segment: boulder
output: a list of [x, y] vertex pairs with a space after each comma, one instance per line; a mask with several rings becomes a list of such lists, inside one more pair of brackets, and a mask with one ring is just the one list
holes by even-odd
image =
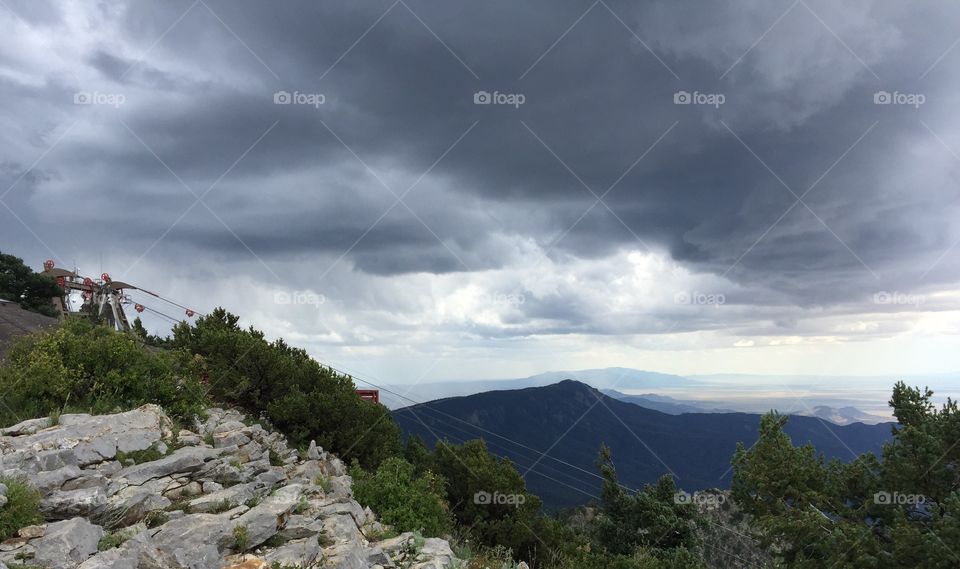
[[449, 543], [445, 540], [437, 538], [427, 538], [424, 543], [419, 552], [418, 559], [428, 558], [429, 563], [417, 567], [434, 567], [441, 569], [452, 566], [456, 558], [450, 547]]
[[101, 488], [82, 488], [77, 490], [63, 491], [55, 491], [42, 499], [40, 509], [48, 519], [66, 519], [79, 516], [92, 516], [99, 512], [107, 503], [107, 497], [105, 491]]
[[119, 500], [111, 499], [110, 503], [99, 520], [109, 527], [126, 527], [137, 523], [144, 519], [149, 512], [164, 509], [170, 506], [172, 502], [167, 498], [152, 492], [144, 491]]
[[46, 528], [44, 536], [40, 538], [32, 545], [37, 549], [32, 563], [48, 567], [52, 569], [66, 569], [74, 567], [83, 562], [89, 557], [97, 553], [99, 541], [104, 534], [103, 529], [82, 518], [75, 518], [68, 520], [49, 524]]
[[97, 487], [106, 489], [109, 480], [102, 474], [96, 471], [81, 471], [81, 475], [70, 479], [61, 486], [61, 490], [65, 491]]
[[150, 480], [178, 473], [189, 473], [197, 471], [208, 461], [222, 454], [219, 450], [196, 447], [185, 447], [177, 450], [173, 453], [160, 459], [128, 467], [116, 474], [114, 478], [123, 478], [131, 485], [140, 485]]
[[303, 489], [302, 485], [294, 484], [277, 489], [272, 495], [263, 499], [261, 503], [236, 519], [234, 525], [244, 525], [247, 529], [249, 546], [254, 547], [262, 543], [284, 528], [292, 512], [297, 507]]
[[40, 430], [44, 429], [52, 425], [52, 420], [48, 417], [43, 418], [29, 419], [16, 424], [12, 426], [0, 429], [0, 436], [19, 436], [33, 434]]
[[54, 470], [39, 472], [31, 477], [31, 482], [44, 496], [61, 488], [65, 482], [79, 477], [83, 474], [79, 467], [75, 465], [70, 465]]
[[306, 539], [292, 540], [270, 551], [265, 554], [265, 560], [272, 566], [275, 562], [282, 566], [291, 566], [308, 567], [314, 565], [321, 555], [321, 549], [315, 537]]
[[46, 527], [45, 525], [32, 525], [21, 528], [18, 532], [19, 537], [27, 539], [33, 539], [42, 537], [45, 535]]
[[257, 482], [252, 483], [236, 485], [207, 494], [195, 499], [190, 502], [190, 510], [193, 512], [211, 512], [217, 509], [226, 506], [227, 509], [244, 504], [253, 498], [261, 487]]
[[91, 440], [79, 442], [73, 449], [80, 465], [87, 465], [113, 459], [116, 455], [118, 449], [116, 439], [104, 436], [105, 437], [96, 437]]
[[367, 551], [361, 544], [353, 542], [345, 542], [324, 549], [324, 556], [326, 559], [326, 568], [333, 569], [366, 569], [370, 566], [367, 560]]
[[212, 461], [208, 467], [210, 469], [200, 472], [204, 477], [224, 485], [240, 483], [244, 481], [244, 477], [240, 470], [234, 466], [226, 462], [216, 461]]
[[229, 555], [225, 561], [224, 569], [267, 569], [270, 565], [266, 560], [250, 554]]
[[313, 460], [320, 460], [322, 450], [317, 447], [315, 440], [311, 440], [309, 447], [307, 451], [307, 455], [308, 459]]
[[69, 466], [77, 466], [79, 463], [76, 455], [73, 449], [51, 449], [37, 453], [36, 456], [41, 471], [54, 471]]
[[250, 438], [246, 435], [239, 431], [227, 431], [225, 432], [215, 432], [213, 435], [214, 447], [219, 448], [234, 445], [239, 447], [251, 442]]
[[230, 523], [226, 516], [210, 514], [189, 514], [164, 524], [152, 537], [152, 541], [156, 548], [174, 555], [176, 550], [191, 551], [199, 551], [209, 546], [214, 548], [214, 552], [218, 555], [228, 549], [233, 543], [232, 531], [236, 524]]

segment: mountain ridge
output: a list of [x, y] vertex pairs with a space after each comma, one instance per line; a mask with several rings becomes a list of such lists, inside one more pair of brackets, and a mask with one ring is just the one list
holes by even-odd
[[[756, 439], [760, 415], [747, 413], [693, 413], [673, 415], [616, 400], [587, 385], [571, 379], [548, 386], [496, 391], [442, 399], [395, 410], [392, 415], [407, 436], [418, 435], [431, 445], [444, 438], [457, 442], [472, 438], [484, 438], [493, 453], [510, 458], [527, 480], [529, 489], [543, 498], [547, 507], [564, 507], [583, 503], [598, 495], [599, 482], [594, 478], [594, 460], [602, 443], [610, 447], [625, 485], [636, 487], [655, 481], [661, 474], [673, 474], [679, 486], [688, 491], [727, 486], [730, 480], [730, 459], [739, 441], [748, 446]], [[890, 424], [868, 425], [859, 422], [840, 427], [814, 417], [791, 416], [785, 429], [797, 444], [811, 442], [827, 457], [848, 460], [867, 451], [879, 452], [880, 445], [890, 437]]]

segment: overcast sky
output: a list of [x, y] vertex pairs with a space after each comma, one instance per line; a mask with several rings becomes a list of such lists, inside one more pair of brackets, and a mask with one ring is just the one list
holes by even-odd
[[[960, 338], [960, 177], [960, 9], [952, 2], [777, 0], [707, 3], [542, 0], [310, 2], [190, 0], [121, 2], [2, 0], [0, 4], [0, 250], [20, 256], [37, 269], [47, 257], [92, 276], [105, 271], [205, 312], [221, 304], [273, 337], [282, 335], [324, 361], [386, 383], [522, 376], [553, 369], [623, 366], [677, 373], [901, 374], [955, 370]], [[145, 304], [179, 318], [183, 310], [140, 296]], [[148, 326], [165, 331], [165, 321], [150, 316]]]

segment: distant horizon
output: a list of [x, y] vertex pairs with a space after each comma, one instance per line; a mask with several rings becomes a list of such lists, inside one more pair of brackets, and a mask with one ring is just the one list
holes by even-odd
[[[416, 383], [423, 384], [462, 382], [507, 381], [531, 378], [547, 374], [580, 373], [594, 371], [621, 369], [676, 377], [688, 379], [696, 378], [748, 377], [755, 378], [792, 378], [800, 380], [804, 379], [833, 378], [846, 378], [866, 380], [883, 379], [888, 376], [881, 374], [834, 374], [830, 373], [816, 374], [756, 373], [724, 372], [688, 374], [675, 373], [645, 368], [635, 368], [617, 365], [608, 367], [595, 367], [575, 369], [552, 369], [528, 375], [501, 377], [467, 377], [444, 379], [434, 379]], [[915, 376], [932, 378], [941, 377], [948, 379], [954, 375], [960, 383], [960, 371], [943, 371], [941, 372], [917, 372], [889, 374], [891, 382], [902, 381], [904, 377]], [[383, 381], [389, 385], [408, 385], [404, 382]]]

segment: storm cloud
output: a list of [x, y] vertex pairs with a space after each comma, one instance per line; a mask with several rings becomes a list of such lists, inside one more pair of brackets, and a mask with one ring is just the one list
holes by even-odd
[[[221, 303], [272, 333], [298, 337], [321, 358], [415, 357], [423, 345], [448, 357], [481, 358], [510, 340], [544, 357], [571, 338], [673, 350], [685, 333], [708, 349], [786, 337], [835, 342], [876, 341], [905, 334], [933, 318], [935, 333], [956, 337], [940, 316], [957, 309], [960, 125], [956, 116], [960, 10], [942, 1], [903, 5], [863, 0], [838, 5], [820, 0], [697, 4], [668, 2], [430, 2], [414, 0], [351, 2], [194, 1], [97, 3], [6, 0], [0, 53], [2, 248], [38, 265], [47, 256], [96, 274], [103, 268], [206, 309]], [[311, 290], [325, 301], [314, 307], [277, 305], [276, 291]]]

